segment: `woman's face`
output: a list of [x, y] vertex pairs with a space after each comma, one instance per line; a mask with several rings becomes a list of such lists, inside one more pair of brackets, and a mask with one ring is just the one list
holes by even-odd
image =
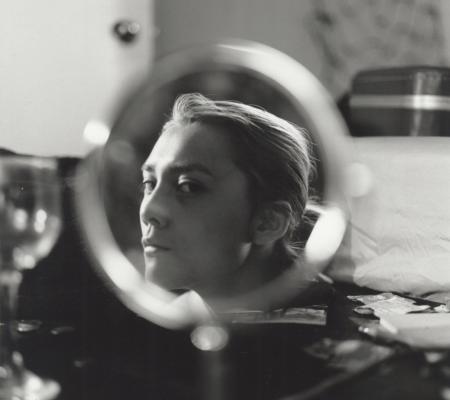
[[252, 211], [250, 202], [249, 183], [245, 175], [234, 163], [234, 152], [227, 138], [227, 133], [219, 128], [204, 124], [194, 123], [187, 126], [173, 126], [162, 134], [143, 166], [143, 176], [144, 194], [140, 209], [140, 216], [147, 278], [168, 289], [190, 288], [207, 293], [215, 293], [229, 283], [246, 261], [252, 245], [250, 228]]

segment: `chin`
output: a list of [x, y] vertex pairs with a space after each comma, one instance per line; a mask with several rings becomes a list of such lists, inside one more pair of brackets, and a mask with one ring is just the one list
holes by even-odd
[[155, 284], [162, 287], [167, 290], [188, 289], [192, 289], [192, 280], [185, 276], [184, 274], [180, 273], [180, 269], [171, 268], [167, 266], [167, 265], [163, 267], [159, 266], [154, 263], [146, 263], [145, 276], [146, 280]]

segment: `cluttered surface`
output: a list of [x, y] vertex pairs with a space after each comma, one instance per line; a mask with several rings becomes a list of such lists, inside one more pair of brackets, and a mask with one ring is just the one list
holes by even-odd
[[185, 399], [196, 398], [239, 399], [243, 398], [292, 400], [297, 399], [399, 399], [450, 399], [450, 315], [447, 297], [443, 295], [418, 298], [389, 292], [376, 292], [346, 285], [329, 285], [324, 304], [300, 304], [270, 313], [240, 312], [227, 328], [230, 338], [229, 345], [220, 351], [200, 352], [192, 345], [192, 332], [163, 330], [131, 313], [103, 289], [98, 294], [104, 299], [87, 304], [90, 314], [77, 325], [58, 321], [44, 321], [39, 325], [19, 321], [19, 345], [30, 369], [58, 381], [61, 386], [60, 399], [123, 398], [128, 395], [137, 398]]

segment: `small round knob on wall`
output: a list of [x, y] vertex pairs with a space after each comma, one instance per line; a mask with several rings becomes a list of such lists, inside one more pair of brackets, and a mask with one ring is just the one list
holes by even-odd
[[130, 43], [134, 41], [137, 37], [141, 29], [141, 25], [138, 22], [129, 20], [122, 20], [117, 22], [113, 26], [113, 32], [116, 37], [121, 41], [125, 43]]

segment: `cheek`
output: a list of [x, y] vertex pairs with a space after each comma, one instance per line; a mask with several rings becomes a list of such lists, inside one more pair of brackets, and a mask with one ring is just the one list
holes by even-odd
[[143, 233], [145, 233], [145, 223], [143, 222], [143, 218], [144, 202], [142, 201], [140, 205], [139, 212], [139, 219], [141, 231]]
[[215, 197], [215, 201], [210, 201], [204, 208], [205, 217], [204, 219], [205, 223], [204, 227], [206, 233], [210, 238], [214, 238], [216, 242], [221, 242], [223, 247], [235, 246], [250, 241], [251, 207], [246, 181], [236, 183], [234, 186], [228, 187]]
[[233, 209], [220, 215], [214, 220], [214, 224], [211, 228], [215, 232], [210, 233], [217, 238], [217, 239], [227, 243], [239, 243], [249, 241], [250, 222], [250, 218], [248, 213], [238, 209]]
[[250, 214], [248, 205], [243, 202], [226, 202], [217, 207], [205, 206], [200, 213], [190, 215], [190, 223], [185, 224], [186, 229], [183, 236], [185, 237], [184, 245], [189, 253], [200, 261], [204, 260], [210, 262], [214, 260], [215, 263], [227, 260], [236, 259], [241, 253], [243, 246], [247, 245], [250, 240]]

